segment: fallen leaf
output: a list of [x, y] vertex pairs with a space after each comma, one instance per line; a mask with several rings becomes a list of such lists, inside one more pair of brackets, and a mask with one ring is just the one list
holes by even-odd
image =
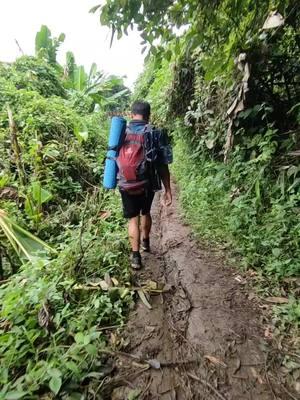
[[47, 304], [48, 303], [44, 303], [38, 313], [38, 320], [39, 324], [41, 327], [45, 327], [47, 329], [49, 326], [51, 318], [49, 308]]
[[245, 284], [246, 282], [246, 280], [241, 277], [243, 276], [237, 275], [234, 279], [238, 282], [242, 284]]
[[99, 283], [100, 286], [102, 290], [107, 291], [109, 288], [109, 286], [105, 280], [101, 280]]
[[263, 28], [261, 29], [266, 30], [276, 28], [283, 25], [285, 21], [283, 17], [279, 12], [275, 11], [271, 12], [264, 23]]
[[116, 335], [112, 332], [111, 331], [110, 338], [110, 342], [112, 346], [115, 346], [117, 343], [117, 335]]
[[101, 211], [99, 214], [100, 218], [104, 220], [110, 217], [111, 215], [111, 211]]
[[132, 366], [139, 368], [145, 369], [145, 370], [150, 368], [150, 365], [148, 364], [139, 363], [135, 361], [132, 361]]
[[286, 298], [282, 297], [267, 297], [265, 300], [266, 302], [278, 304], [284, 304], [289, 302], [290, 301]]
[[113, 286], [112, 281], [108, 272], [106, 272], [104, 276], [104, 279], [108, 286], [111, 287]]
[[140, 298], [144, 304], [148, 309], [152, 309], [152, 307], [148, 301], [143, 290], [137, 290], [137, 292]]
[[148, 281], [146, 286], [148, 290], [157, 290], [158, 286], [157, 282], [151, 280], [149, 281]]
[[121, 290], [120, 295], [121, 299], [124, 299], [126, 296], [130, 291], [128, 288], [125, 288]]
[[254, 270], [250, 269], [248, 272], [249, 276], [252, 276], [250, 277], [255, 276], [256, 276], [259, 274]]
[[112, 283], [113, 281], [114, 286], [119, 286], [119, 282], [116, 278], [112, 277], [111, 278]]
[[241, 367], [241, 360], [238, 358], [236, 361], [236, 366], [233, 372], [233, 376], [234, 375], [238, 372]]
[[256, 378], [260, 384], [263, 384], [264, 383], [261, 377], [258, 373], [254, 367], [250, 367], [250, 370], [254, 378]]
[[227, 368], [227, 366], [224, 362], [217, 358], [213, 356], [209, 355], [205, 355], [204, 358], [208, 360], [214, 364], [220, 366], [224, 368]]

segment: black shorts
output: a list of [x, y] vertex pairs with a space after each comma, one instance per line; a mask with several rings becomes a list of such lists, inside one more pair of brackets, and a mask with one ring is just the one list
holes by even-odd
[[120, 190], [123, 206], [123, 213], [125, 218], [131, 218], [141, 215], [139, 214], [145, 215], [150, 213], [151, 207], [154, 197], [155, 192], [151, 191], [146, 191], [145, 193], [137, 195], [132, 195]]

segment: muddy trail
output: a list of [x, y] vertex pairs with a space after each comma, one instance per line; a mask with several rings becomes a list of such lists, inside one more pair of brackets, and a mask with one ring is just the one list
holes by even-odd
[[129, 357], [119, 354], [116, 373], [105, 389], [106, 397], [114, 400], [133, 399], [153, 399], [171, 400], [200, 399], [253, 400], [290, 399], [291, 397], [280, 383], [280, 379], [269, 365], [270, 344], [265, 343], [259, 310], [248, 297], [247, 290], [237, 277], [238, 271], [230, 268], [226, 265], [225, 259], [217, 250], [209, 249], [194, 239], [191, 229], [181, 220], [178, 199], [174, 198], [173, 206], [168, 209], [161, 209], [157, 198], [153, 212], [153, 227], [151, 247], [151, 254], [144, 254], [144, 269], [135, 273], [135, 284], [140, 285], [148, 281], [154, 281], [165, 285], [166, 291], [150, 298], [152, 309], [148, 309], [140, 299], [130, 315], [125, 331], [121, 334], [129, 342], [125, 350]]

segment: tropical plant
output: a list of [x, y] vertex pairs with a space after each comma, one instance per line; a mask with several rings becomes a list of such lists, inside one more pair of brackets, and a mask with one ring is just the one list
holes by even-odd
[[[102, 161], [106, 151], [108, 123], [104, 110], [106, 99], [114, 94], [109, 92], [110, 87], [94, 68], [89, 80], [79, 89], [68, 89], [62, 67], [54, 63], [54, 57], [59, 43], [50, 37], [50, 32], [42, 27], [46, 40], [42, 42], [42, 34], [38, 35], [40, 49], [38, 57], [22, 57], [11, 64], [0, 65], [0, 314], [0, 399], [71, 397], [89, 397], [89, 393], [98, 391], [99, 382], [110, 372], [109, 364], [101, 350], [108, 345], [109, 339], [102, 327], [109, 325], [122, 325], [132, 296], [128, 283], [126, 234], [117, 195], [104, 192], [101, 188], [103, 169]], [[94, 110], [94, 100], [85, 91], [88, 86], [91, 94], [98, 89], [103, 97], [102, 108]], [[104, 291], [99, 284], [111, 280], [110, 275], [118, 284]]]
[[46, 255], [48, 251], [52, 252], [56, 251], [37, 237], [33, 235], [29, 232], [24, 229], [16, 223], [7, 215], [5, 211], [0, 209], [0, 226], [3, 232], [22, 261], [23, 260], [32, 261], [38, 259], [47, 259]]
[[[116, 34], [120, 37], [136, 25], [142, 37], [145, 50], [150, 49], [143, 72], [137, 82], [133, 98], [145, 98], [152, 103], [153, 120], [171, 131], [175, 145], [175, 162], [173, 170], [181, 190], [181, 199], [186, 216], [193, 226], [196, 233], [203, 237], [225, 242], [234, 255], [241, 257], [240, 265], [254, 269], [259, 275], [267, 276], [266, 288], [277, 295], [285, 288], [285, 293], [290, 293], [290, 306], [293, 302], [293, 284], [285, 285], [286, 280], [299, 274], [300, 253], [299, 220], [296, 215], [299, 210], [299, 159], [300, 47], [299, 36], [300, 6], [298, 1], [218, 0], [209, 2], [205, 0], [169, 1], [133, 1], [109, 0], [90, 11], [100, 13], [100, 21], [111, 28], [113, 39]], [[289, 322], [296, 318], [297, 312], [290, 311], [288, 316]]]
[[122, 78], [106, 75], [102, 71], [98, 71], [97, 65], [94, 63], [91, 65], [89, 73], [86, 72], [84, 66], [79, 66], [75, 64], [75, 59], [71, 53], [67, 53], [67, 65], [65, 71], [66, 86], [72, 91], [76, 93], [76, 96], [86, 97], [92, 100], [92, 110], [97, 105], [101, 108], [111, 108], [118, 104], [119, 108], [126, 107], [128, 103], [130, 91], [125, 86]]
[[58, 38], [52, 38], [51, 31], [47, 26], [43, 25], [40, 30], [36, 35], [35, 42], [35, 52], [36, 56], [44, 59], [53, 65], [57, 65], [56, 57], [58, 49], [65, 39], [65, 34], [61, 33]]

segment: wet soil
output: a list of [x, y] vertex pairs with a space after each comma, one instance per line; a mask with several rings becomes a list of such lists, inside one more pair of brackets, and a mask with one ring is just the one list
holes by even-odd
[[[140, 271], [135, 272], [135, 284], [140, 285], [150, 280], [163, 284], [168, 291], [150, 297], [152, 309], [148, 309], [140, 299], [131, 313], [125, 330], [122, 335], [129, 343], [125, 350], [129, 356], [119, 356], [116, 375], [108, 397], [114, 400], [129, 399], [152, 399], [171, 400], [202, 399], [253, 400], [290, 399], [274, 373], [270, 373], [267, 364], [269, 345], [265, 342], [259, 311], [248, 297], [246, 288], [237, 277], [238, 271], [229, 267], [222, 253], [214, 248], [210, 249], [196, 241], [189, 226], [184, 223], [180, 216], [180, 209], [177, 197], [169, 209], [160, 207], [159, 198], [155, 200], [153, 215], [153, 230], [151, 238], [151, 254], [143, 253], [144, 268]], [[140, 360], [150, 360], [151, 367]], [[140, 358], [135, 360], [131, 356]]]

